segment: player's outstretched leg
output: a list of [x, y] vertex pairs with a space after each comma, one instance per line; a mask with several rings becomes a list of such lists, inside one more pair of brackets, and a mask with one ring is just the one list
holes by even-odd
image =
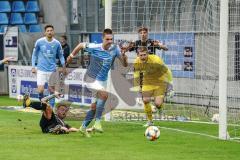
[[95, 122], [93, 126], [93, 130], [97, 132], [103, 133], [102, 125], [101, 124], [101, 120], [102, 114], [104, 110], [104, 108], [106, 101], [105, 99], [97, 99], [96, 108], [96, 118]]
[[84, 136], [89, 137], [90, 137], [89, 132], [92, 132], [92, 127], [90, 130], [86, 128], [88, 127], [88, 126], [94, 118], [96, 110], [96, 103], [92, 103], [91, 106], [90, 110], [88, 110], [85, 118], [83, 122], [81, 128], [80, 126], [80, 131]]
[[89, 133], [86, 131], [86, 127], [85, 127], [82, 125], [79, 130], [80, 133], [84, 136], [88, 138], [91, 137]]
[[92, 103], [91, 106], [90, 111], [89, 109], [84, 120], [81, 127], [80, 128], [81, 133], [88, 137], [89, 137], [91, 136], [87, 133], [94, 131], [91, 129], [93, 128], [87, 129], [88, 126], [94, 118], [96, 110], [96, 103]]

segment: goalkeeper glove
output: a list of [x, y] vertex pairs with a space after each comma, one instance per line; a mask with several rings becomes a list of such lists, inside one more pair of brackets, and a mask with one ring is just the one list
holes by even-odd
[[169, 98], [173, 98], [174, 94], [175, 94], [173, 88], [173, 82], [172, 81], [167, 84], [167, 89], [166, 96]]

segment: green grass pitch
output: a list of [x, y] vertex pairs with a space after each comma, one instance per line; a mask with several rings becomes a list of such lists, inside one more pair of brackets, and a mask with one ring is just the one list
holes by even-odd
[[[84, 160], [152, 160], [156, 159], [171, 160], [194, 160], [224, 160], [228, 159], [233, 160], [239, 160], [240, 154], [239, 150], [240, 146], [240, 143], [231, 141], [223, 141], [203, 135], [193, 134], [190, 132], [196, 132], [214, 136], [217, 136], [217, 125], [174, 122], [159, 122], [156, 124], [162, 126], [160, 138], [156, 141], [148, 141], [143, 135], [145, 130], [142, 126], [143, 122], [103, 122], [103, 127], [105, 131], [103, 134], [93, 134], [91, 138], [85, 138], [79, 133], [73, 133], [66, 135], [60, 135], [42, 134], [39, 127], [40, 114], [32, 113], [27, 113], [15, 111], [0, 110], [0, 156], [2, 160], [41, 160], [45, 159], [58, 160], [71, 160], [75, 159]], [[76, 127], [80, 126], [80, 121], [66, 121], [71, 125]], [[1, 101], [9, 101], [4, 104], [14, 104], [13, 100], [10, 100], [1, 96]], [[189, 133], [174, 130], [174, 128], [190, 131]]]

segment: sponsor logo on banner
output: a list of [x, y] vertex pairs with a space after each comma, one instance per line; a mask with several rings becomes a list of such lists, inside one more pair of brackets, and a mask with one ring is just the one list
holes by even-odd
[[11, 69], [10, 75], [11, 75], [9, 78], [9, 82], [11, 79], [11, 92], [12, 94], [16, 94], [17, 92], [17, 78], [16, 77], [17, 73], [16, 69]]
[[17, 93], [17, 86], [15, 85], [10, 86], [12, 87], [11, 92], [13, 93]]
[[12, 61], [17, 61], [18, 59], [18, 27], [7, 27], [5, 28], [4, 45], [4, 56], [7, 57], [13, 57]]
[[[23, 95], [26, 93], [30, 94], [30, 97], [33, 98], [38, 98], [37, 82], [35, 81], [26, 81], [22, 80], [20, 84], [21, 85], [20, 90], [20, 94]], [[44, 89], [44, 96], [50, 95], [49, 94], [48, 89], [46, 88], [48, 88], [47, 84], [45, 84]]]
[[64, 89], [65, 85], [64, 82], [64, 78], [65, 78], [63, 73], [59, 72], [59, 92], [64, 96], [61, 98], [64, 98], [65, 91], [65, 87]]
[[70, 83], [69, 88], [68, 97], [68, 101], [81, 103], [82, 101], [82, 85], [78, 85], [74, 84], [72, 86]]
[[83, 77], [84, 74], [82, 72], [76, 71], [72, 71], [74, 72], [69, 73], [67, 77], [66, 76], [66, 80], [73, 80], [78, 81], [82, 81]]
[[93, 103], [92, 102], [92, 99], [93, 95], [91, 90], [89, 90], [85, 85], [84, 87], [84, 103], [89, 104]]
[[8, 37], [10, 38], [6, 39], [5, 47], [11, 47], [12, 48], [17, 47], [17, 36], [11, 36], [13, 37]]
[[28, 78], [32, 77], [30, 78], [36, 78], [36, 74], [33, 74], [31, 70], [32, 69], [28, 69], [24, 68], [25, 69], [18, 69], [17, 75], [19, 78], [30, 77]]
[[16, 69], [11, 69], [11, 75], [12, 77], [16, 77]]
[[72, 0], [72, 10], [71, 14], [72, 12], [71, 17], [71, 23], [74, 24], [78, 24], [79, 22], [78, 21], [79, 17], [78, 12], [78, 0]]

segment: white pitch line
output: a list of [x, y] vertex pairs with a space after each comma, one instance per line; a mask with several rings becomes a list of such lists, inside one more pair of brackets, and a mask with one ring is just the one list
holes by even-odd
[[[196, 135], [204, 136], [207, 137], [215, 139], [219, 139], [217, 136], [209, 135], [208, 134], [200, 133], [189, 131], [178, 129], [166, 127], [156, 126], [160, 128], [160, 129], [164, 129], [174, 131], [185, 133]], [[141, 123], [133, 122], [127, 121], [129, 122], [119, 122], [122, 123], [130, 123], [140, 125], [144, 125]], [[232, 141], [240, 143], [240, 141], [237, 140], [233, 138], [231, 139], [230, 137], [230, 141]], [[118, 121], [113, 122], [115, 123]]]

